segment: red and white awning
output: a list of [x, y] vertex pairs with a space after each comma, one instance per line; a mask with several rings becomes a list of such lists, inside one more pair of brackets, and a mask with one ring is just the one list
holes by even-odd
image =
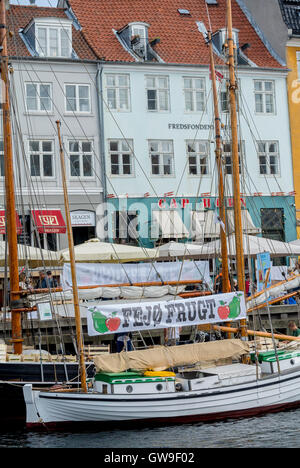
[[53, 209], [51, 210], [32, 210], [32, 216], [37, 228], [38, 232], [43, 234], [54, 233], [66, 233], [66, 225], [61, 212], [59, 209]]
[[[0, 210], [0, 234], [5, 235], [6, 233], [6, 217], [5, 210]], [[19, 236], [22, 232], [22, 225], [19, 218], [17, 211], [16, 214], [16, 219], [17, 229], [17, 233]]]

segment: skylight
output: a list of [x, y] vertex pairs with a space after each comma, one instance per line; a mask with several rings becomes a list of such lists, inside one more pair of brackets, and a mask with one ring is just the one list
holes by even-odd
[[183, 9], [179, 8], [178, 11], [180, 15], [186, 16], [190, 16], [190, 14], [189, 10], [185, 9]]
[[216, 0], [206, 0], [206, 3], [210, 5], [217, 5], [218, 3], [218, 1]]

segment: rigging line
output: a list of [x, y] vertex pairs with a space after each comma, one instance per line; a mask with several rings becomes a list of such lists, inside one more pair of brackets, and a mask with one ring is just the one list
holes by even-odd
[[[290, 210], [288, 201], [286, 199], [284, 202], [287, 206], [288, 204], [288, 210], [291, 216], [292, 221], [294, 221], [294, 216], [292, 216], [291, 210]], [[265, 178], [266, 185], [267, 185], [270, 192], [271, 195], [271, 192], [269, 184], [266, 177]], [[272, 196], [272, 203], [274, 208], [279, 208], [275, 205], [275, 201]], [[284, 227], [282, 224], [282, 229], [284, 229]], [[263, 197], [260, 198], [263, 199]]]
[[[255, 201], [250, 199], [250, 204], [252, 205], [253, 211], [258, 213], [258, 209], [255, 205], [254, 202]], [[272, 243], [271, 245], [272, 240], [267, 238], [264, 238], [269, 246], [270, 248], [271, 253], [273, 249]], [[247, 171], [246, 171], [249, 178], [252, 180], [250, 173]], [[266, 206], [264, 201], [262, 197], [263, 206]], [[287, 250], [287, 253], [291, 253], [291, 252]], [[249, 200], [248, 201], [249, 203]]]
[[[57, 80], [57, 78], [55, 74], [54, 72], [54, 74], [56, 78]], [[28, 72], [28, 71], [27, 70], [27, 72]], [[116, 255], [117, 255], [117, 254], [116, 253]]]
[[[57, 78], [55, 74], [55, 72], [53, 72], [55, 76], [57, 80]], [[107, 105], [107, 103], [105, 102], [106, 107]], [[52, 69], [52, 67], [50, 68]], [[52, 70], [52, 71], [53, 71], [54, 70]], [[103, 99], [103, 98], [102, 97], [102, 99]], [[110, 109], [109, 110], [110, 112]], [[130, 146], [130, 145], [129, 144], [129, 146]], [[149, 179], [148, 180], [149, 182]]]
[[[40, 238], [38, 234], [36, 236], [37, 242], [38, 242], [42, 258], [42, 260], [44, 267], [44, 271], [46, 271], [46, 268], [42, 250], [41, 249]], [[61, 329], [59, 321], [59, 316], [57, 319], [56, 317], [57, 327], [60, 332], [61, 340], [61, 342], [63, 342], [61, 333]], [[50, 290], [50, 301], [52, 305], [53, 308], [55, 309], [52, 296], [52, 292]], [[15, 122], [17, 122], [17, 118], [15, 117], [19, 114], [16, 114], [16, 112], [14, 112]], [[25, 160], [25, 168], [26, 166], [26, 161], [28, 160]], [[65, 353], [64, 349], [62, 349], [63, 353]], [[13, 104], [14, 103], [14, 99], [12, 99]], [[19, 127], [17, 127], [18, 129], [19, 131]], [[28, 203], [30, 204], [29, 200]], [[30, 201], [30, 196], [29, 199]]]
[[[129, 280], [130, 283], [130, 279], [127, 274], [126, 270], [124, 270]], [[122, 266], [124, 269], [123, 265]]]
[[[101, 97], [101, 98], [111, 115], [126, 141], [128, 145], [131, 149], [132, 153], [134, 157], [138, 163], [139, 166], [143, 169], [138, 159], [134, 153], [133, 148], [132, 150], [131, 146], [118, 125], [118, 124], [105, 100], [104, 99], [102, 94]], [[55, 73], [50, 64], [50, 67], [60, 86], [60, 82], [58, 81]], [[153, 187], [150, 180], [146, 174], [144, 173], [148, 181], [152, 187], [153, 189]], [[98, 90], [96, 85], [96, 90], [98, 95]], [[173, 220], [171, 220], [171, 221], [173, 225]], [[83, 64], [85, 68], [85, 64]], [[38, 41], [37, 37], [36, 40]], [[89, 73], [88, 69], [87, 72]], [[69, 40], [71, 43], [70, 39]], [[156, 195], [158, 196], [157, 193]], [[76, 117], [77, 119], [77, 116]]]
[[[101, 96], [102, 100], [103, 100], [110, 113], [112, 112], [110, 111], [109, 107], [107, 106], [107, 103], [104, 101], [103, 96]], [[171, 220], [172, 224], [173, 224], [173, 220]], [[97, 87], [96, 89], [98, 94], [98, 93]], [[136, 159], [136, 157], [133, 152], [133, 155], [135, 156]], [[127, 141], [125, 137], [125, 140]], [[138, 164], [139, 164], [139, 161], [138, 161]], [[150, 182], [148, 178], [148, 181]], [[128, 145], [128, 142], [127, 142]], [[57, 79], [57, 77], [56, 78]], [[130, 147], [130, 145], [129, 146]], [[85, 66], [85, 65], [84, 65]], [[52, 67], [51, 68], [52, 68]], [[53, 71], [53, 70], [52, 70]], [[89, 73], [89, 72], [88, 73]], [[55, 74], [55, 73], [54, 73]], [[56, 76], [56, 75], [55, 75]], [[140, 241], [139, 242], [140, 242]]]
[[[118, 255], [116, 251], [115, 247], [112, 243], [111, 245], [112, 245], [115, 252], [115, 254], [119, 261], [120, 260], [121, 260]], [[139, 240], [140, 245], [144, 250], [145, 248], [142, 244], [141, 246], [142, 242], [143, 241]], [[145, 249], [144, 251], [147, 256], [148, 256], [148, 253]], [[67, 153], [67, 156], [70, 160], [70, 158], [67, 152], [64, 153]], [[82, 181], [80, 179], [80, 183], [83, 185]], [[68, 128], [70, 127], [67, 124]], [[74, 138], [75, 139], [76, 139], [75, 135]], [[91, 204], [93, 205], [92, 201]], [[84, 186], [83, 187], [84, 189]]]
[[[175, 192], [175, 196], [177, 196], [178, 192], [184, 176], [185, 176], [185, 172], [187, 168], [188, 162], [188, 158], [187, 156], [186, 160], [181, 176], [179, 180], [177, 188]], [[201, 124], [204, 114], [207, 114], [208, 103], [211, 93], [211, 89], [208, 94], [207, 96], [206, 94], [206, 100], [205, 105], [200, 118], [199, 124]], [[194, 145], [195, 142], [199, 131], [199, 129], [197, 129], [193, 141], [192, 139]]]
[[[12, 93], [12, 87], [10, 87], [10, 90], [9, 90], [11, 98], [13, 98]], [[12, 122], [12, 127], [15, 127], [14, 122]], [[14, 139], [16, 136], [16, 134], [14, 130]], [[41, 251], [43, 261], [44, 261], [42, 252]], [[59, 325], [57, 321], [57, 325], [59, 329]], [[51, 296], [51, 290], [50, 292], [50, 298]], [[62, 351], [64, 352], [63, 348]], [[15, 141], [16, 143], [16, 140]]]
[[[257, 154], [258, 156], [258, 145], [259, 141], [263, 142], [264, 140], [261, 139], [259, 132], [256, 126], [250, 111], [247, 101], [244, 100], [242, 92], [241, 93], [242, 101], [246, 103], [245, 104], [248, 110], [251, 119], [258, 136], [258, 141], [254, 138], [254, 133], [250, 130], [254, 141]], [[278, 186], [279, 187], [279, 191], [282, 191], [278, 179], [278, 177], [276, 177], [276, 174], [271, 174], [275, 182]], [[288, 205], [288, 212], [290, 213], [292, 222], [294, 219], [294, 214], [290, 207]], [[250, 127], [250, 123], [245, 113], [242, 114], [246, 121], [248, 126]], [[270, 167], [270, 163], [271, 162], [267, 161], [268, 166]], [[264, 177], [266, 180], [266, 176], [264, 173]]]
[[118, 257], [117, 253], [116, 256]]

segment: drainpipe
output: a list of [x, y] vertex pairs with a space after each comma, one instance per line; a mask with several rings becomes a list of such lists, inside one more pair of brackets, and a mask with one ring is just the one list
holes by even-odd
[[[107, 193], [106, 172], [105, 149], [105, 137], [104, 122], [103, 99], [102, 101], [103, 93], [103, 80], [102, 82], [103, 65], [98, 62], [97, 65], [96, 86], [97, 92], [97, 103], [99, 130], [99, 149], [100, 153], [101, 173], [101, 177], [103, 193], [102, 207], [104, 208], [107, 201]], [[103, 209], [102, 211], [98, 213], [99, 219], [103, 218], [103, 223], [105, 218], [105, 213]]]

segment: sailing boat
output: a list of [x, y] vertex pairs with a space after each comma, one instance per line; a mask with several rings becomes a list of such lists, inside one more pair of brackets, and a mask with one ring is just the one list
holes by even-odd
[[[18, 230], [15, 203], [14, 172], [11, 116], [10, 107], [10, 95], [9, 84], [7, 34], [6, 23], [6, 2], [2, 0], [0, 4], [0, 12], [2, 28], [0, 32], [1, 52], [2, 56], [1, 67], [1, 78], [6, 90], [2, 104], [5, 165], [5, 190], [6, 212], [6, 228], [8, 251], [8, 260], [10, 284], [10, 300], [13, 354], [14, 360], [6, 361], [6, 344], [0, 344], [0, 399], [1, 405], [0, 420], [8, 422], [18, 419], [23, 422], [25, 418], [25, 410], [22, 387], [27, 382], [35, 383], [42, 387], [68, 382], [72, 385], [78, 385], [79, 379], [78, 364], [77, 360], [53, 359], [47, 353], [43, 354], [40, 350], [33, 355], [35, 359], [21, 361], [20, 357], [23, 349], [22, 328], [22, 313], [26, 310], [21, 299], [19, 284], [19, 253], [23, 251], [17, 243], [17, 236]], [[92, 363], [86, 364], [92, 376], [93, 370]]]
[[[205, 299], [191, 299], [163, 302], [104, 306], [89, 310], [90, 330], [100, 334], [129, 331], [139, 329], [164, 328], [198, 323], [238, 322], [238, 328], [213, 325], [213, 327], [232, 333], [240, 331], [241, 339], [228, 339], [217, 342], [200, 343], [175, 347], [154, 348], [141, 351], [133, 351], [95, 358], [97, 374], [78, 392], [41, 391], [29, 385], [23, 386], [27, 412], [27, 426], [31, 428], [50, 427], [68, 423], [115, 422], [177, 422], [206, 421], [245, 416], [252, 416], [300, 406], [300, 353], [274, 349], [269, 353], [250, 353], [248, 335], [274, 337], [273, 333], [256, 332], [246, 329], [245, 280], [241, 218], [236, 107], [235, 97], [234, 52], [232, 29], [231, 0], [227, 0], [228, 49], [230, 73], [230, 99], [232, 134], [232, 147], [234, 182], [237, 271], [239, 291], [210, 296]], [[286, 337], [282, 335], [281, 339], [295, 341], [295, 337]]]

